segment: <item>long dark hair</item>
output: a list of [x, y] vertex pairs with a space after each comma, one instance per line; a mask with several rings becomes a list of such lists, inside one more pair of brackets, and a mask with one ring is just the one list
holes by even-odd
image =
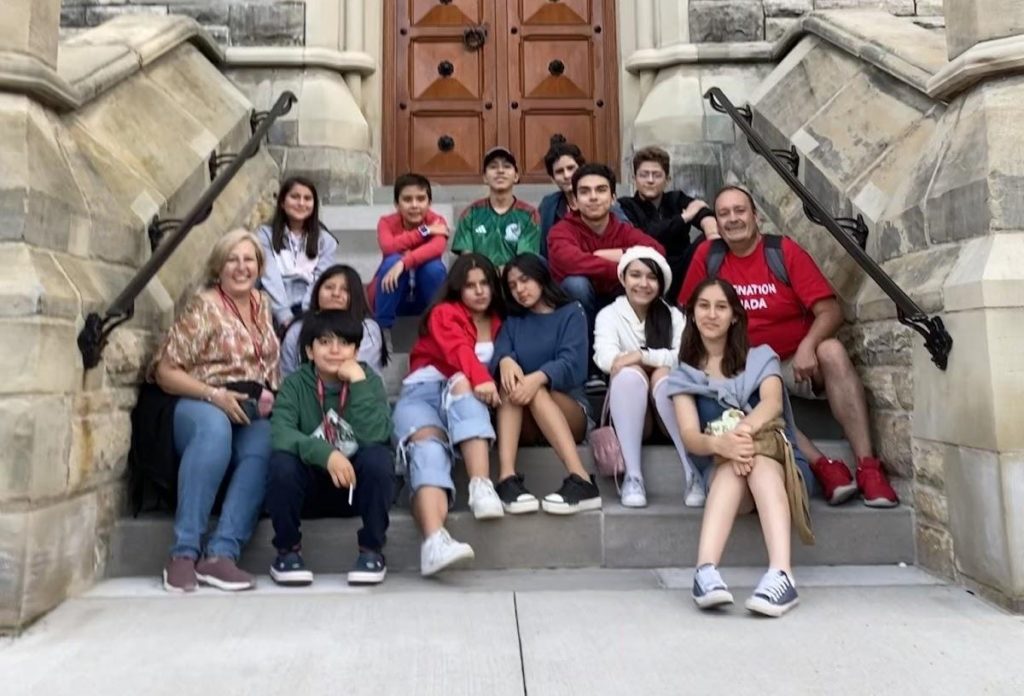
[[[653, 259], [645, 258], [638, 258], [633, 262], [639, 262], [652, 271], [656, 277], [658, 289], [657, 296], [648, 307], [645, 323], [645, 335], [646, 347], [656, 349], [671, 348], [673, 341], [673, 326], [671, 309], [663, 297], [665, 289], [665, 277], [660, 267]], [[628, 271], [628, 265], [624, 271]]]
[[[326, 269], [320, 276], [313, 286], [309, 312], [311, 314], [321, 311], [319, 300], [319, 293], [323, 285], [329, 280], [338, 276], [344, 277], [349, 295], [349, 304], [346, 313], [363, 323], [368, 319], [373, 319], [373, 313], [370, 308], [361, 276], [353, 267], [343, 264], [335, 264]], [[381, 340], [381, 364], [386, 366], [389, 362], [389, 356], [386, 340]]]
[[491, 288], [491, 302], [487, 309], [488, 312], [497, 313], [501, 318], [506, 315], [505, 307], [496, 268], [488, 258], [478, 253], [464, 253], [457, 258], [449, 270], [445, 282], [439, 289], [434, 299], [422, 316], [419, 328], [419, 336], [425, 336], [429, 334], [428, 322], [431, 314], [438, 305], [447, 302], [461, 302], [462, 291], [466, 284], [469, 272], [474, 269], [479, 269], [484, 273], [485, 277]]
[[522, 275], [537, 282], [541, 289], [540, 301], [555, 309], [569, 303], [571, 299], [553, 280], [547, 263], [538, 255], [531, 253], [524, 253], [516, 256], [505, 265], [501, 280], [502, 284], [502, 291], [505, 295], [508, 314], [516, 316], [523, 316], [529, 313], [528, 309], [519, 304], [508, 286], [509, 275], [512, 268], [518, 269]]
[[312, 192], [313, 200], [313, 209], [310, 216], [303, 222], [303, 229], [306, 235], [305, 248], [305, 253], [308, 258], [313, 259], [317, 257], [319, 249], [319, 238], [321, 227], [319, 214], [320, 210], [319, 196], [316, 188], [312, 181], [304, 177], [294, 176], [285, 180], [279, 189], [274, 216], [271, 224], [272, 236], [272, 247], [275, 252], [281, 252], [285, 247], [285, 235], [287, 231], [288, 219], [283, 209], [283, 204], [286, 197], [296, 185], [301, 185], [307, 188]]
[[679, 357], [681, 362], [699, 369], [704, 368], [707, 357], [707, 350], [695, 320], [694, 311], [698, 299], [703, 291], [712, 286], [718, 286], [723, 292], [733, 313], [733, 321], [728, 330], [724, 354], [722, 358], [721, 369], [724, 377], [733, 377], [744, 370], [749, 349], [748, 332], [748, 316], [733, 286], [720, 278], [707, 278], [696, 286], [685, 307], [686, 323], [683, 333]]

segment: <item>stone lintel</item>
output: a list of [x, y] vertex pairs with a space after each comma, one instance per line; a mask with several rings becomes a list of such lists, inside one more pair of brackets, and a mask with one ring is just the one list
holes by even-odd
[[24, 94], [50, 107], [60, 110], [72, 110], [80, 106], [81, 100], [76, 89], [71, 85], [53, 68], [37, 57], [24, 53], [0, 50], [0, 92], [10, 92]]
[[362, 75], [370, 75], [377, 71], [377, 64], [373, 57], [361, 51], [341, 51], [319, 47], [230, 47], [225, 50], [224, 65], [229, 68], [321, 68], [344, 74], [351, 73]]
[[1024, 72], [1024, 35], [1003, 38], [986, 41], [973, 45], [947, 64], [931, 77], [927, 84], [928, 94], [936, 99], [949, 100], [978, 82], [1006, 75]]

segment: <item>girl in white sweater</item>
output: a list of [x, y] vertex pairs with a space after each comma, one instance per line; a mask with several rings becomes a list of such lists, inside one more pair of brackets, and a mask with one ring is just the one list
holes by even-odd
[[696, 508], [704, 504], [704, 492], [686, 455], [678, 430], [672, 400], [665, 395], [665, 377], [677, 365], [684, 320], [683, 313], [662, 298], [672, 280], [671, 271], [664, 257], [651, 247], [635, 246], [625, 251], [618, 264], [618, 275], [626, 293], [598, 313], [595, 324], [594, 363], [610, 377], [608, 396], [610, 416], [621, 447], [626, 470], [621, 492], [621, 504], [627, 507], [644, 507], [647, 503], [641, 463], [642, 442], [652, 434], [655, 423], [672, 439], [682, 462], [686, 476], [686, 505]]

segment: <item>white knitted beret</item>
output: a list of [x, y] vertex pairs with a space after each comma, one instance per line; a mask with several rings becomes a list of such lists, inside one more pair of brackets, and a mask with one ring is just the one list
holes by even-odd
[[662, 294], [668, 291], [673, 279], [671, 270], [665, 258], [654, 248], [647, 246], [634, 246], [627, 249], [623, 254], [618, 263], [617, 270], [618, 277], [622, 280], [626, 269], [631, 262], [641, 259], [649, 259], [655, 262], [661, 270], [664, 277], [664, 286], [662, 289]]

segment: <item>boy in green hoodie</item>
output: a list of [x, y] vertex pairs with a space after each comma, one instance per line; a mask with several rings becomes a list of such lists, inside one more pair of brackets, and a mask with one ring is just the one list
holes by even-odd
[[275, 532], [273, 543], [278, 552], [269, 574], [278, 585], [307, 585], [313, 582], [313, 574], [306, 567], [301, 554], [300, 518], [361, 515], [363, 526], [358, 533], [359, 554], [347, 577], [349, 584], [380, 584], [387, 572], [382, 552], [395, 488], [394, 465], [390, 442], [392, 420], [383, 382], [374, 370], [356, 359], [363, 332], [363, 323], [347, 312], [330, 309], [306, 316], [299, 343], [308, 361], [283, 382], [274, 404], [272, 419], [272, 448], [266, 502]]

